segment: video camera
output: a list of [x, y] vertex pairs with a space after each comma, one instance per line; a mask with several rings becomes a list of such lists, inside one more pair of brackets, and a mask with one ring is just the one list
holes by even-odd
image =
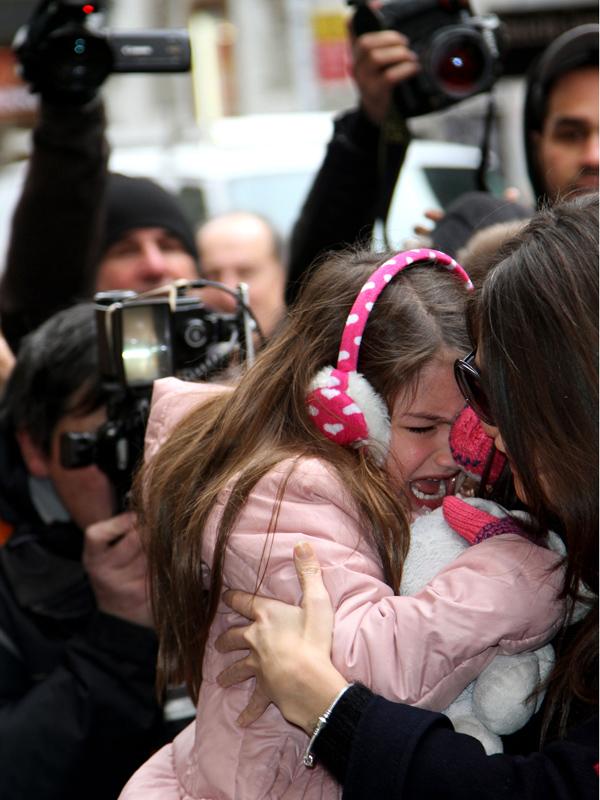
[[[234, 361], [251, 364], [254, 360], [253, 333], [257, 326], [247, 303], [247, 286], [241, 283], [236, 292], [216, 282], [199, 279], [194, 281], [179, 281], [172, 285], [139, 295], [130, 291], [100, 292], [94, 296], [100, 377], [107, 397], [107, 421], [97, 431], [90, 433], [64, 433], [61, 437], [61, 465], [66, 468], [77, 468], [95, 464], [107, 474], [116, 489], [120, 509], [124, 508], [134, 472], [142, 456], [153, 383], [160, 378], [173, 376], [186, 380], [205, 380]], [[216, 287], [234, 296], [238, 302], [234, 313], [217, 312], [189, 293], [190, 288]]]
[[188, 33], [184, 30], [155, 30], [137, 31], [117, 34], [97, 28], [98, 14], [104, 10], [105, 0], [97, 0], [87, 3], [76, 0], [40, 0], [28, 23], [18, 30], [12, 45], [21, 66], [22, 76], [31, 86], [33, 91], [49, 97], [56, 97], [80, 103], [90, 99], [110, 73], [185, 72], [190, 69], [191, 55]]
[[384, 29], [398, 30], [409, 38], [411, 49], [418, 55], [421, 68], [419, 75], [399, 83], [394, 90], [395, 104], [403, 117], [409, 118], [440, 110], [467, 98], [490, 89], [501, 72], [501, 54], [504, 44], [500, 22], [496, 15], [473, 16], [467, 0], [402, 0], [384, 3], [376, 8], [364, 0], [347, 0], [348, 4], [357, 7], [351, 22], [353, 32], [356, 36]]

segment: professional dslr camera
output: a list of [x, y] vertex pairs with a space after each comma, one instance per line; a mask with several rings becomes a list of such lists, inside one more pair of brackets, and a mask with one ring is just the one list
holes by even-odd
[[104, 10], [105, 0], [93, 0], [87, 3], [76, 0], [40, 0], [27, 24], [18, 30], [13, 43], [13, 48], [20, 63], [22, 76], [31, 85], [32, 90], [50, 98], [74, 102], [85, 102], [91, 98], [110, 73], [151, 72], [184, 72], [189, 70], [191, 61], [189, 39], [186, 30], [155, 30], [137, 31], [118, 34], [100, 30], [97, 26], [99, 12]]
[[[251, 364], [254, 357], [252, 332], [258, 328], [247, 304], [247, 287], [242, 283], [236, 293], [221, 284], [202, 279], [180, 282], [140, 295], [130, 291], [101, 292], [95, 295], [98, 356], [101, 381], [107, 397], [107, 422], [93, 433], [64, 433], [61, 438], [61, 464], [68, 469], [95, 464], [107, 474], [116, 489], [120, 508], [125, 508], [133, 474], [141, 458], [153, 384], [156, 379], [173, 376], [186, 380], [205, 380], [235, 361]], [[236, 297], [237, 311], [230, 313], [216, 312], [190, 293], [190, 289], [214, 286]]]
[[398, 30], [409, 38], [411, 49], [418, 54], [421, 70], [418, 75], [397, 85], [394, 91], [394, 100], [399, 111], [406, 119], [443, 109], [457, 102], [490, 89], [501, 72], [500, 56], [504, 46], [499, 19], [496, 15], [474, 16], [471, 12], [467, 0], [398, 0], [373, 7], [365, 0], [348, 0], [348, 4], [357, 7], [351, 22], [354, 35], [386, 29]]

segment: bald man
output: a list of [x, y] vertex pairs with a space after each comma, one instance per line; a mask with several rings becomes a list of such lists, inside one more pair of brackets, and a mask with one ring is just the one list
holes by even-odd
[[[271, 336], [285, 312], [284, 294], [286, 277], [279, 237], [269, 223], [259, 215], [247, 212], [231, 212], [214, 217], [200, 226], [196, 235], [196, 239], [202, 277], [222, 283], [235, 290], [240, 282], [248, 283], [250, 306], [265, 337]], [[208, 289], [203, 291], [203, 297], [208, 304], [223, 311], [232, 311], [236, 305], [233, 299], [219, 290]]]

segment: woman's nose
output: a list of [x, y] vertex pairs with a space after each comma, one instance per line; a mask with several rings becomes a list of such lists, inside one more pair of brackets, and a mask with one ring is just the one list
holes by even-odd
[[491, 425], [481, 422], [482, 427], [487, 436], [493, 439], [496, 449], [505, 454], [506, 452], [503, 441], [502, 437], [499, 430], [496, 426]]

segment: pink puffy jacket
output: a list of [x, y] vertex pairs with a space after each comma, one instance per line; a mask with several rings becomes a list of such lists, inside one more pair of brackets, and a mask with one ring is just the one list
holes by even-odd
[[[311, 542], [323, 567], [324, 579], [336, 611], [332, 661], [350, 679], [360, 680], [385, 697], [441, 711], [500, 653], [511, 654], [541, 646], [555, 634], [563, 615], [563, 605], [556, 599], [562, 573], [550, 570], [558, 556], [517, 535], [507, 534], [489, 539], [465, 551], [416, 596], [395, 596], [383, 580], [378, 558], [362, 538], [350, 499], [332, 467], [316, 459], [298, 459], [285, 492], [260, 592], [296, 605], [301, 598], [292, 560], [293, 546], [301, 539]], [[196, 721], [150, 759], [130, 778], [120, 800], [247, 800], [293, 798], [339, 798], [340, 789], [321, 767], [309, 771], [301, 762], [308, 741], [304, 732], [286, 722], [274, 705], [251, 727], [242, 730], [235, 721], [251, 695], [253, 680], [223, 691], [216, 683], [216, 676], [240, 654], [218, 654], [213, 641], [227, 628], [244, 620], [221, 604], [211, 630], [204, 659], [204, 675]], [[256, 485], [230, 538], [224, 573], [224, 586], [255, 592], [276, 491], [291, 462], [282, 462]], [[211, 385], [183, 383], [171, 378], [156, 383], [146, 442], [146, 455], [151, 458], [177, 421], [198, 402], [224, 388]], [[210, 565], [219, 516], [217, 508], [205, 533], [203, 557]]]

